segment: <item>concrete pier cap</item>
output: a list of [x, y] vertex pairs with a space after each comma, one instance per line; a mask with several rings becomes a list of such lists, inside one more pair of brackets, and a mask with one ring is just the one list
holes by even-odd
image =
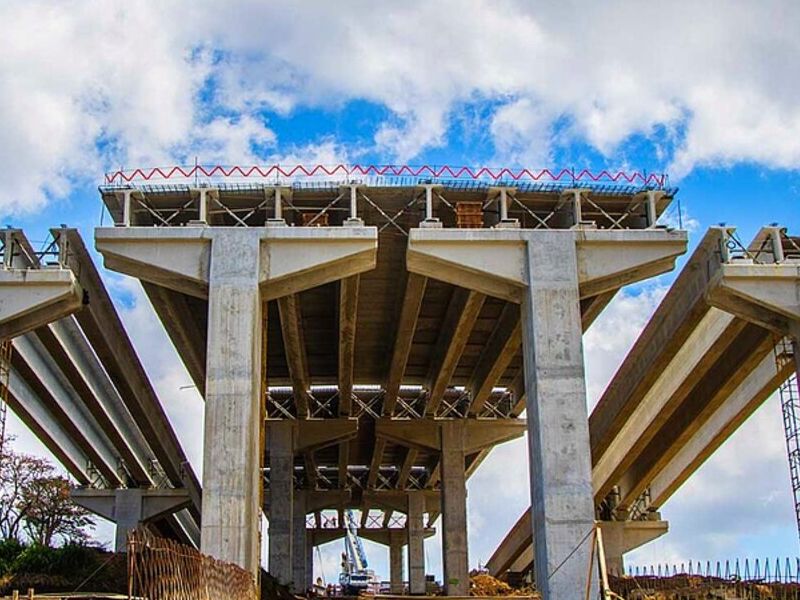
[[83, 292], [71, 270], [62, 268], [44, 268], [42, 269], [0, 269], [0, 339], [16, 337], [46, 324], [67, 316], [79, 310], [83, 301]]
[[686, 251], [688, 234], [684, 231], [660, 229], [632, 230], [606, 230], [584, 229], [557, 230], [503, 229], [485, 230], [411, 229], [407, 252], [407, 266], [410, 271], [514, 302], [520, 303], [525, 289], [529, 283], [526, 249], [527, 243], [534, 242], [543, 235], [572, 236], [576, 246], [580, 298], [590, 297], [673, 270], [676, 258]]
[[207, 298], [211, 257], [211, 244], [214, 239], [230, 235], [239, 236], [243, 244], [255, 238], [260, 242], [259, 280], [263, 302], [351, 276], [375, 267], [377, 252], [377, 227], [372, 227], [246, 228], [218, 227], [157, 228], [148, 227], [100, 228], [95, 229], [96, 248], [103, 255], [106, 268], [200, 298]]

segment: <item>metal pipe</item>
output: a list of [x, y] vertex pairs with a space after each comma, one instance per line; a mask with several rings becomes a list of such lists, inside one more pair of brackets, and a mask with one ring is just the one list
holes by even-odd
[[504, 188], [500, 188], [500, 207], [499, 205], [500, 212], [500, 221], [504, 222], [508, 220], [508, 207], [507, 190]]
[[433, 220], [433, 215], [432, 192], [432, 185], [428, 184], [425, 185], [426, 197], [426, 220]]
[[657, 213], [656, 204], [656, 194], [655, 190], [648, 190], [647, 192], [646, 209], [648, 228], [652, 228], [656, 226], [656, 222], [658, 217]]
[[131, 216], [131, 195], [133, 190], [127, 189], [123, 191], [123, 226], [130, 226]]
[[275, 187], [274, 192], [275, 196], [274, 211], [274, 219], [282, 219], [282, 208], [281, 187]]
[[350, 214], [351, 212], [350, 219], [357, 219], [357, 185], [350, 185]]

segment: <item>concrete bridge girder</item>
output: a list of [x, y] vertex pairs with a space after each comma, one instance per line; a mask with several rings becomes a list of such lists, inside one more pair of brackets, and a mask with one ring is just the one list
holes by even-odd
[[83, 302], [83, 292], [71, 270], [59, 268], [39, 268], [19, 269], [0, 269], [0, 339], [16, 337], [71, 314], [79, 310]]
[[721, 407], [716, 410], [709, 420], [705, 422], [693, 437], [690, 443], [683, 446], [673, 457], [668, 464], [652, 481], [649, 486], [652, 506], [659, 507], [688, 479], [745, 420], [790, 374], [794, 367], [789, 363], [779, 370], [774, 356], [770, 353], [764, 357], [760, 363], [736, 389]]

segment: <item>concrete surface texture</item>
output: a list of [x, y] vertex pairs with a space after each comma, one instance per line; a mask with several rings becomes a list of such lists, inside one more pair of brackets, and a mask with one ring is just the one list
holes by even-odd
[[[446, 594], [458, 596], [469, 592], [465, 482], [495, 445], [529, 432], [532, 504], [529, 529], [534, 547], [536, 578], [547, 599], [572, 598], [585, 588], [590, 553], [586, 540], [598, 511], [608, 508], [605, 495], [597, 505], [593, 438], [587, 417], [581, 334], [621, 287], [670, 270], [686, 246], [686, 233], [658, 227], [656, 220], [671, 201], [671, 192], [604, 186], [601, 190], [444, 184], [433, 186], [281, 186], [101, 188], [101, 193], [116, 226], [96, 230], [96, 244], [108, 268], [139, 278], [206, 403], [201, 549], [256, 573], [258, 565], [258, 520], [263, 509], [270, 522], [269, 571], [299, 591], [308, 583], [309, 557], [320, 526], [308, 528], [306, 518], [336, 512], [341, 530], [345, 508], [361, 510], [364, 535], [369, 535], [369, 520], [378, 519], [393, 553], [393, 587], [399, 590], [398, 538], [390, 526], [394, 515], [405, 515], [410, 592], [425, 591], [424, 538], [441, 515]], [[127, 404], [140, 431], [158, 441], [164, 459], [178, 457], [181, 451], [155, 412], [143, 415], [147, 381], [137, 380], [136, 389], [146, 389]], [[605, 403], [615, 408], [606, 434], [608, 450], [637, 402], [624, 399]], [[101, 360], [120, 361], [112, 339], [99, 337]], [[611, 511], [629, 510], [640, 476]], [[756, 330], [740, 327], [748, 348], [762, 347]], [[660, 459], [654, 447], [651, 462], [624, 466], [648, 474]], [[185, 485], [199, 520], [200, 486]], [[625, 547], [642, 536], [608, 533]], [[86, 445], [97, 454], [100, 443]]]
[[[800, 243], [778, 227], [764, 227], [747, 247], [739, 242], [732, 227], [713, 227], [707, 232], [606, 389], [589, 418], [594, 504], [604, 527], [607, 561], [619, 573], [624, 569], [623, 553], [666, 532], [666, 523], [660, 521], [658, 509], [797, 368], [798, 299], [800, 295]], [[530, 570], [533, 559], [530, 517], [524, 513], [496, 550], [487, 567], [493, 575]]]

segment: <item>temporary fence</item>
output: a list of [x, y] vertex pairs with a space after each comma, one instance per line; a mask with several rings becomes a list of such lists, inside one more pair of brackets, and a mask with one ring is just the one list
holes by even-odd
[[244, 600], [258, 600], [259, 594], [253, 576], [242, 568], [207, 556], [192, 548], [173, 541], [157, 537], [143, 530], [137, 530], [130, 535], [128, 542], [128, 588], [129, 598], [145, 598], [152, 600], [226, 600], [233, 598]]
[[[612, 590], [625, 598], [644, 598], [652, 592], [670, 592], [686, 599], [720, 597], [786, 600], [800, 600], [800, 558], [792, 559], [732, 560], [711, 562], [689, 561], [679, 564], [664, 564], [629, 568], [627, 576], [612, 577], [610, 583]], [[715, 595], [731, 592], [736, 595]]]

